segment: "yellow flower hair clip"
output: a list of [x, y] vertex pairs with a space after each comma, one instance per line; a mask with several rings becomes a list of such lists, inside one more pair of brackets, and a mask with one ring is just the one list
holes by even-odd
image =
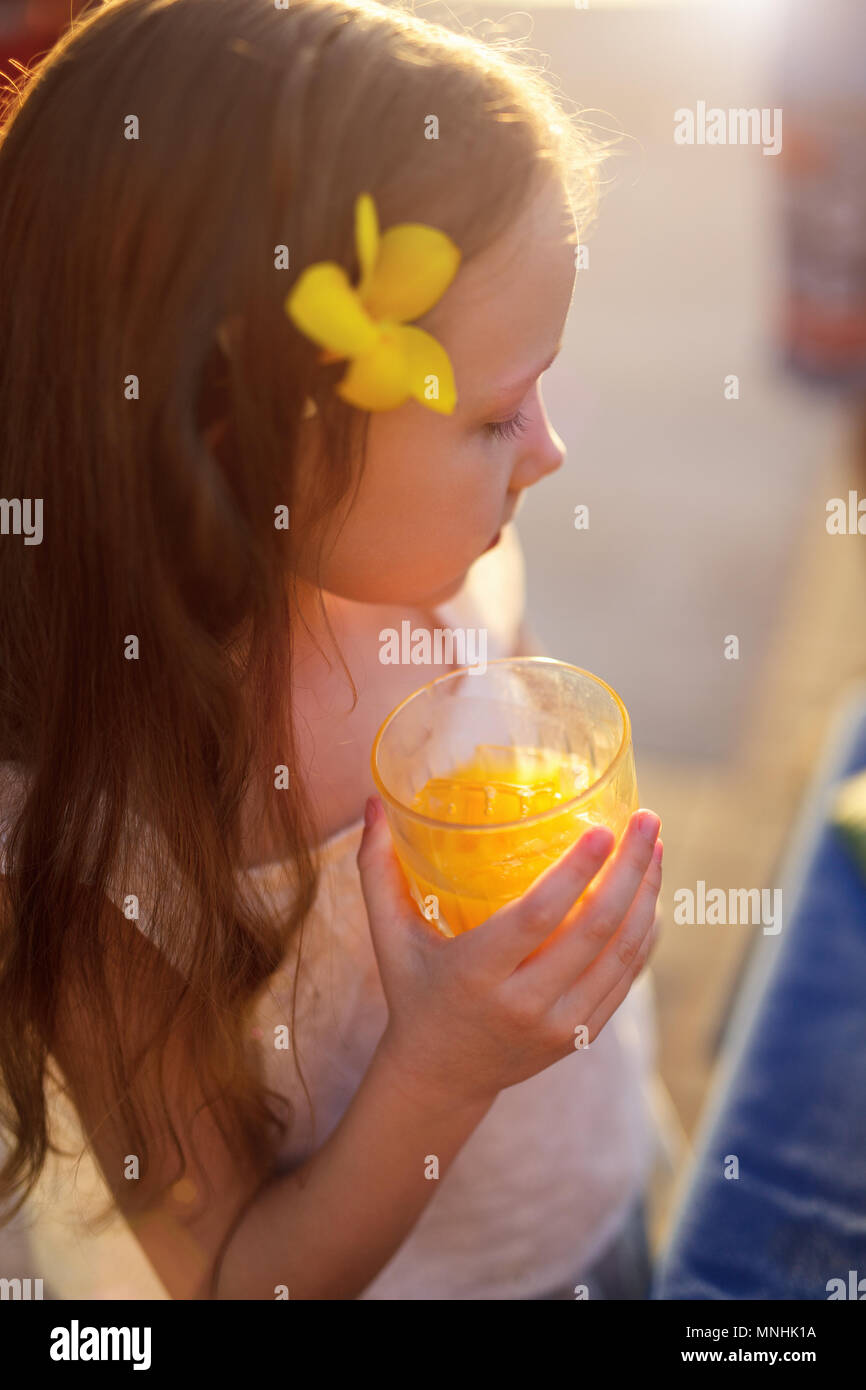
[[304, 270], [285, 300], [285, 311], [296, 327], [323, 349], [319, 361], [328, 362], [350, 359], [350, 366], [335, 389], [347, 403], [368, 411], [392, 410], [411, 397], [438, 413], [451, 414], [456, 403], [455, 381], [448, 353], [433, 336], [409, 322], [422, 316], [439, 300], [457, 273], [461, 254], [454, 242], [441, 230], [419, 223], [395, 224], [380, 234], [373, 196], [362, 193], [355, 203], [355, 238], [360, 271], [360, 282], [353, 289], [345, 269], [335, 262], [317, 262]]

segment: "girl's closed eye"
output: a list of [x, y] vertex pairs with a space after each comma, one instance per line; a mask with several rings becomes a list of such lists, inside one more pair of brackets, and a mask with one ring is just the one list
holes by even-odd
[[505, 421], [491, 422], [484, 425], [485, 432], [496, 439], [511, 439], [524, 430], [529, 422], [523, 411], [519, 410], [514, 415]]

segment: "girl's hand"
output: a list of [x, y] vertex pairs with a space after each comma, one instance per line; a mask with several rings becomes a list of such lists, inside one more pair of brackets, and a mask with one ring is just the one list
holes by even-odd
[[369, 816], [357, 858], [375, 952], [389, 1009], [389, 1021], [380, 1045], [412, 1090], [430, 1093], [458, 1104], [492, 1100], [503, 1089], [528, 1078], [594, 1040], [625, 997], [652, 950], [657, 932], [656, 905], [661, 882], [660, 819], [648, 810], [635, 812], [613, 856], [614, 832], [603, 826], [589, 831], [516, 900], [493, 914], [487, 921], [453, 939], [444, 938], [420, 916], [397, 859], [380, 799], [368, 800]]

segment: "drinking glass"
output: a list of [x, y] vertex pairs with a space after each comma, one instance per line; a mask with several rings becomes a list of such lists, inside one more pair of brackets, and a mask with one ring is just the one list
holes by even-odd
[[589, 828], [600, 823], [610, 827], [619, 841], [638, 802], [629, 714], [618, 694], [598, 676], [549, 657], [495, 659], [484, 669], [460, 668], [434, 679], [401, 702], [386, 719], [375, 738], [371, 758], [374, 781], [385, 808], [395, 849], [413, 896], [424, 916], [450, 938], [483, 923], [496, 910], [518, 897]]

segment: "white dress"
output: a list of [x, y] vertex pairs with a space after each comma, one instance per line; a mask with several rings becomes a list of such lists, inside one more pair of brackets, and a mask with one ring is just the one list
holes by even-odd
[[[501, 1093], [442, 1178], [419, 1221], [391, 1260], [359, 1296], [363, 1299], [524, 1299], [576, 1281], [615, 1237], [647, 1181], [658, 1139], [652, 1096], [655, 1050], [651, 987], [644, 974], [592, 1045]], [[280, 1155], [280, 1167], [292, 1168], [320, 1146], [333, 1130], [357, 1090], [385, 1026], [387, 1014], [355, 862], [363, 825], [359, 822], [330, 837], [321, 848], [322, 874], [318, 897], [305, 929], [295, 1020], [296, 1047], [315, 1110], [311, 1116], [292, 1051], [275, 1048], [275, 1029], [290, 1022], [295, 964], [293, 949], [263, 992], [256, 1013], [267, 1081], [294, 1103], [294, 1122]], [[99, 1235], [83, 1230], [77, 1215], [86, 1212], [89, 1186], [105, 1195], [95, 1164], [79, 1169], [76, 1200], [70, 1168], [56, 1161], [29, 1207], [37, 1222], [31, 1232], [34, 1273], [46, 1272], [58, 1297], [160, 1298], [166, 1293], [121, 1218]], [[437, 610], [443, 625], [487, 626], [489, 659], [511, 652], [523, 607], [522, 560], [511, 526], [498, 547], [475, 563], [459, 596]], [[279, 910], [291, 892], [291, 866], [277, 863], [241, 871], [240, 881]], [[148, 931], [144, 903], [138, 925]]]

